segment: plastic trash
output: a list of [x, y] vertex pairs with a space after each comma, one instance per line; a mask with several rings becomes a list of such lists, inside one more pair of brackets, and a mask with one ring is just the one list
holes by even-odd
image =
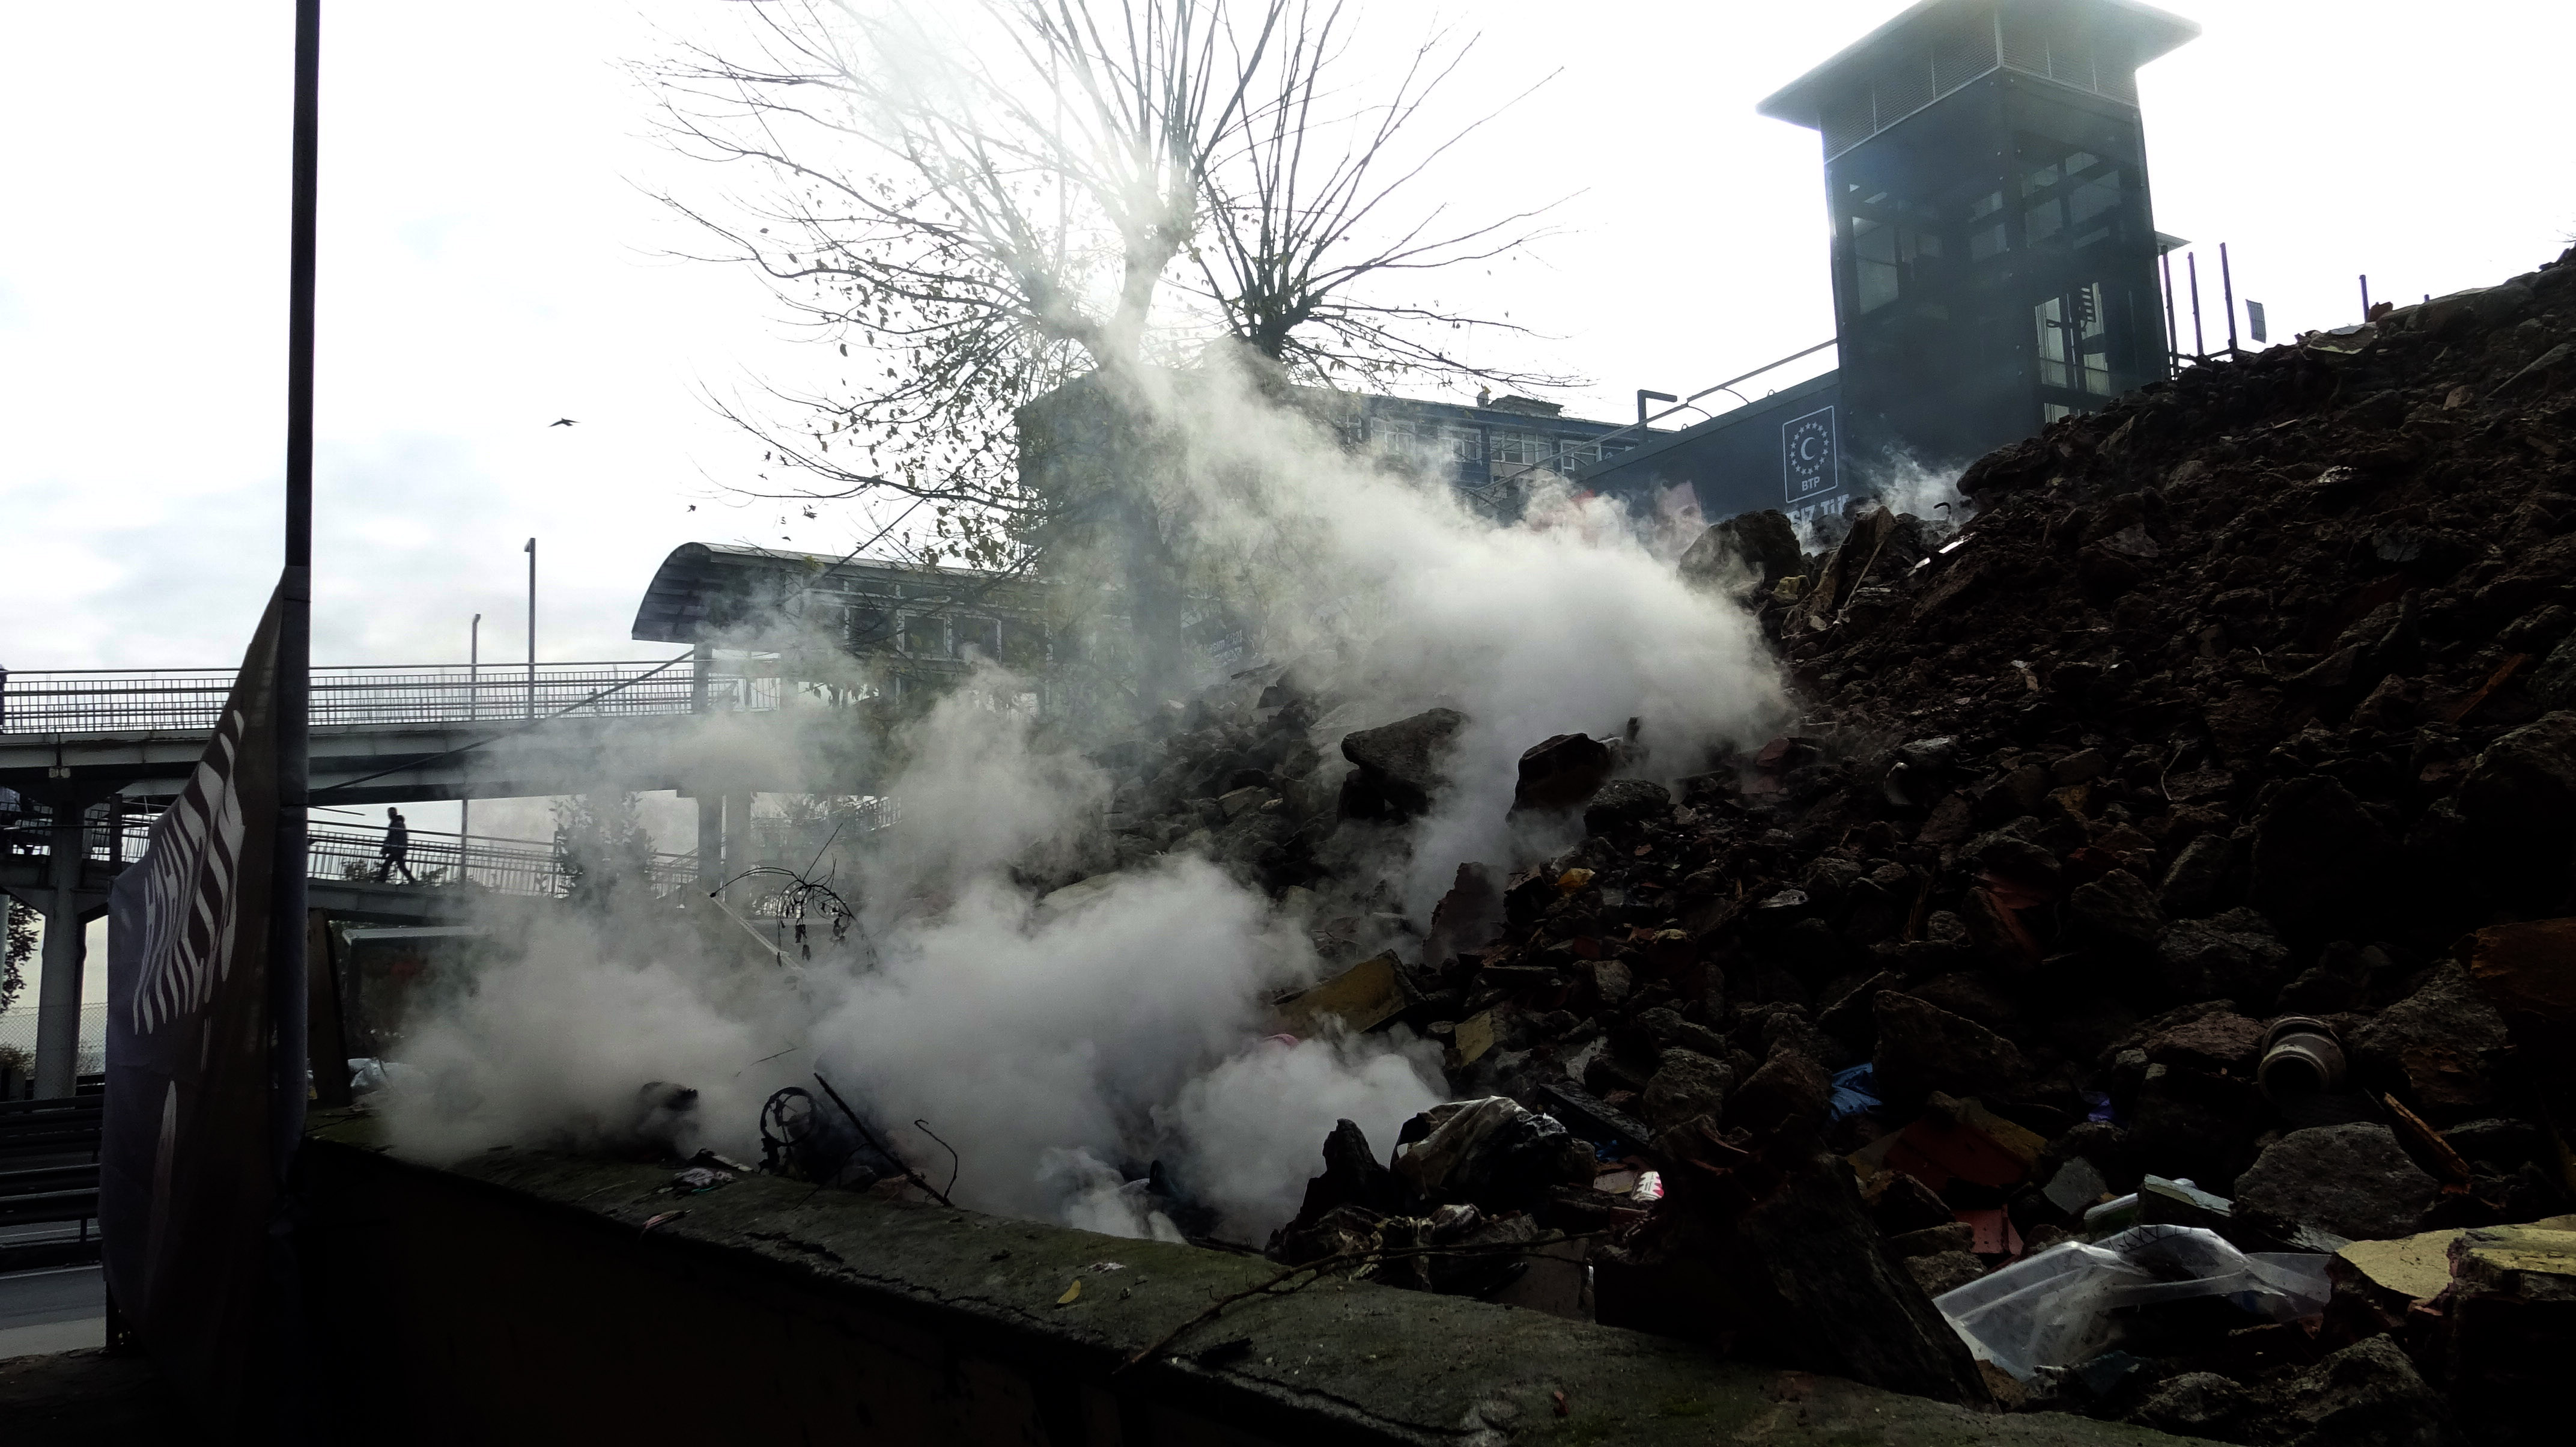
[[1831, 1077], [1830, 1118], [1835, 1121], [1878, 1108], [1882, 1102], [1875, 1089], [1874, 1064], [1862, 1063], [1836, 1073]]
[[2074, 1366], [2100, 1355], [2123, 1340], [2126, 1313], [2158, 1303], [2217, 1296], [2252, 1315], [2282, 1322], [2322, 1312], [2330, 1293], [2325, 1256], [2302, 1253], [2244, 1253], [2211, 1230], [2145, 1224], [2092, 1244], [2070, 1242], [2051, 1248], [1935, 1298], [1935, 1304], [1975, 1355], [2027, 1383], [2046, 1369]]
[[408, 1068], [396, 1062], [384, 1061], [371, 1057], [347, 1058], [346, 1063], [351, 1075], [351, 1089], [353, 1094], [367, 1094], [397, 1083], [408, 1073]]

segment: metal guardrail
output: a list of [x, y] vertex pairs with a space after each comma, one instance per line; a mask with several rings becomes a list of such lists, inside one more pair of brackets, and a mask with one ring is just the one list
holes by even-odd
[[[555, 843], [410, 829], [404, 870], [384, 860], [385, 829], [375, 826], [316, 822], [309, 833], [308, 872], [316, 879], [478, 889], [526, 897], [561, 897], [571, 886], [562, 851]], [[135, 860], [144, 850], [153, 816], [135, 813], [110, 820], [94, 812], [83, 828], [87, 857], [94, 863], [116, 865]], [[45, 806], [29, 801], [15, 818], [0, 817], [0, 857], [51, 858], [52, 816]], [[657, 894], [692, 884], [698, 870], [694, 854], [651, 853], [642, 860], [645, 877]]]
[[[696, 712], [695, 685], [689, 666], [632, 662], [539, 664], [532, 681], [525, 666], [496, 665], [349, 666], [312, 669], [311, 723], [314, 728], [433, 723], [511, 723], [568, 711], [572, 717], [661, 716]], [[158, 730], [211, 731], [235, 681], [231, 669], [0, 671], [0, 733], [37, 734]], [[722, 674], [708, 678], [707, 710], [762, 711], [778, 708], [779, 679]]]

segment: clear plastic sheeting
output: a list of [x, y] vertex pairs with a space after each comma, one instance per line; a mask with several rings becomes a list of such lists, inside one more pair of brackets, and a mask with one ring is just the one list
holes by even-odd
[[2325, 1256], [2302, 1253], [2246, 1253], [2208, 1229], [2144, 1224], [2093, 1243], [2070, 1242], [2047, 1250], [1935, 1298], [1935, 1303], [1977, 1356], [2027, 1383], [2044, 1369], [2074, 1366], [2118, 1345], [2127, 1315], [2156, 1304], [2203, 1297], [2222, 1297], [2252, 1316], [2287, 1321], [2322, 1311], [2329, 1296]]

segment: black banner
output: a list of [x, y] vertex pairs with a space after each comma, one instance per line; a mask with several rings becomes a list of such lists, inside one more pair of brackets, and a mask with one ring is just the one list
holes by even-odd
[[263, 1347], [270, 1227], [277, 1204], [270, 1111], [269, 919], [277, 811], [276, 675], [281, 604], [274, 596], [242, 664], [212, 741], [177, 801], [155, 822], [142, 856], [120, 874], [110, 894], [107, 1061], [100, 1209], [107, 1281], [117, 1307], [164, 1378], [219, 1433], [241, 1422]]

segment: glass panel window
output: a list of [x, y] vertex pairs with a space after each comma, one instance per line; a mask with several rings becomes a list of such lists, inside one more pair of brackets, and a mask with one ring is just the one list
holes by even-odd
[[902, 622], [903, 650], [914, 657], [939, 658], [947, 655], [945, 620], [935, 615], [906, 614]]
[[2112, 392], [2107, 352], [2108, 346], [2101, 287], [2094, 282], [2063, 296], [2049, 298], [2034, 307], [2039, 382], [2042, 386], [2106, 397]]
[[2119, 174], [2115, 169], [2075, 187], [2067, 202], [2070, 224], [2079, 225], [2119, 206], [2121, 200]]
[[1865, 314], [1896, 299], [1899, 291], [1897, 233], [1893, 227], [1857, 216], [1852, 223], [1858, 288], [1857, 307]]
[[986, 659], [997, 659], [1000, 654], [1000, 626], [997, 620], [978, 618], [955, 619], [953, 645], [956, 656], [962, 658], [978, 655]]

